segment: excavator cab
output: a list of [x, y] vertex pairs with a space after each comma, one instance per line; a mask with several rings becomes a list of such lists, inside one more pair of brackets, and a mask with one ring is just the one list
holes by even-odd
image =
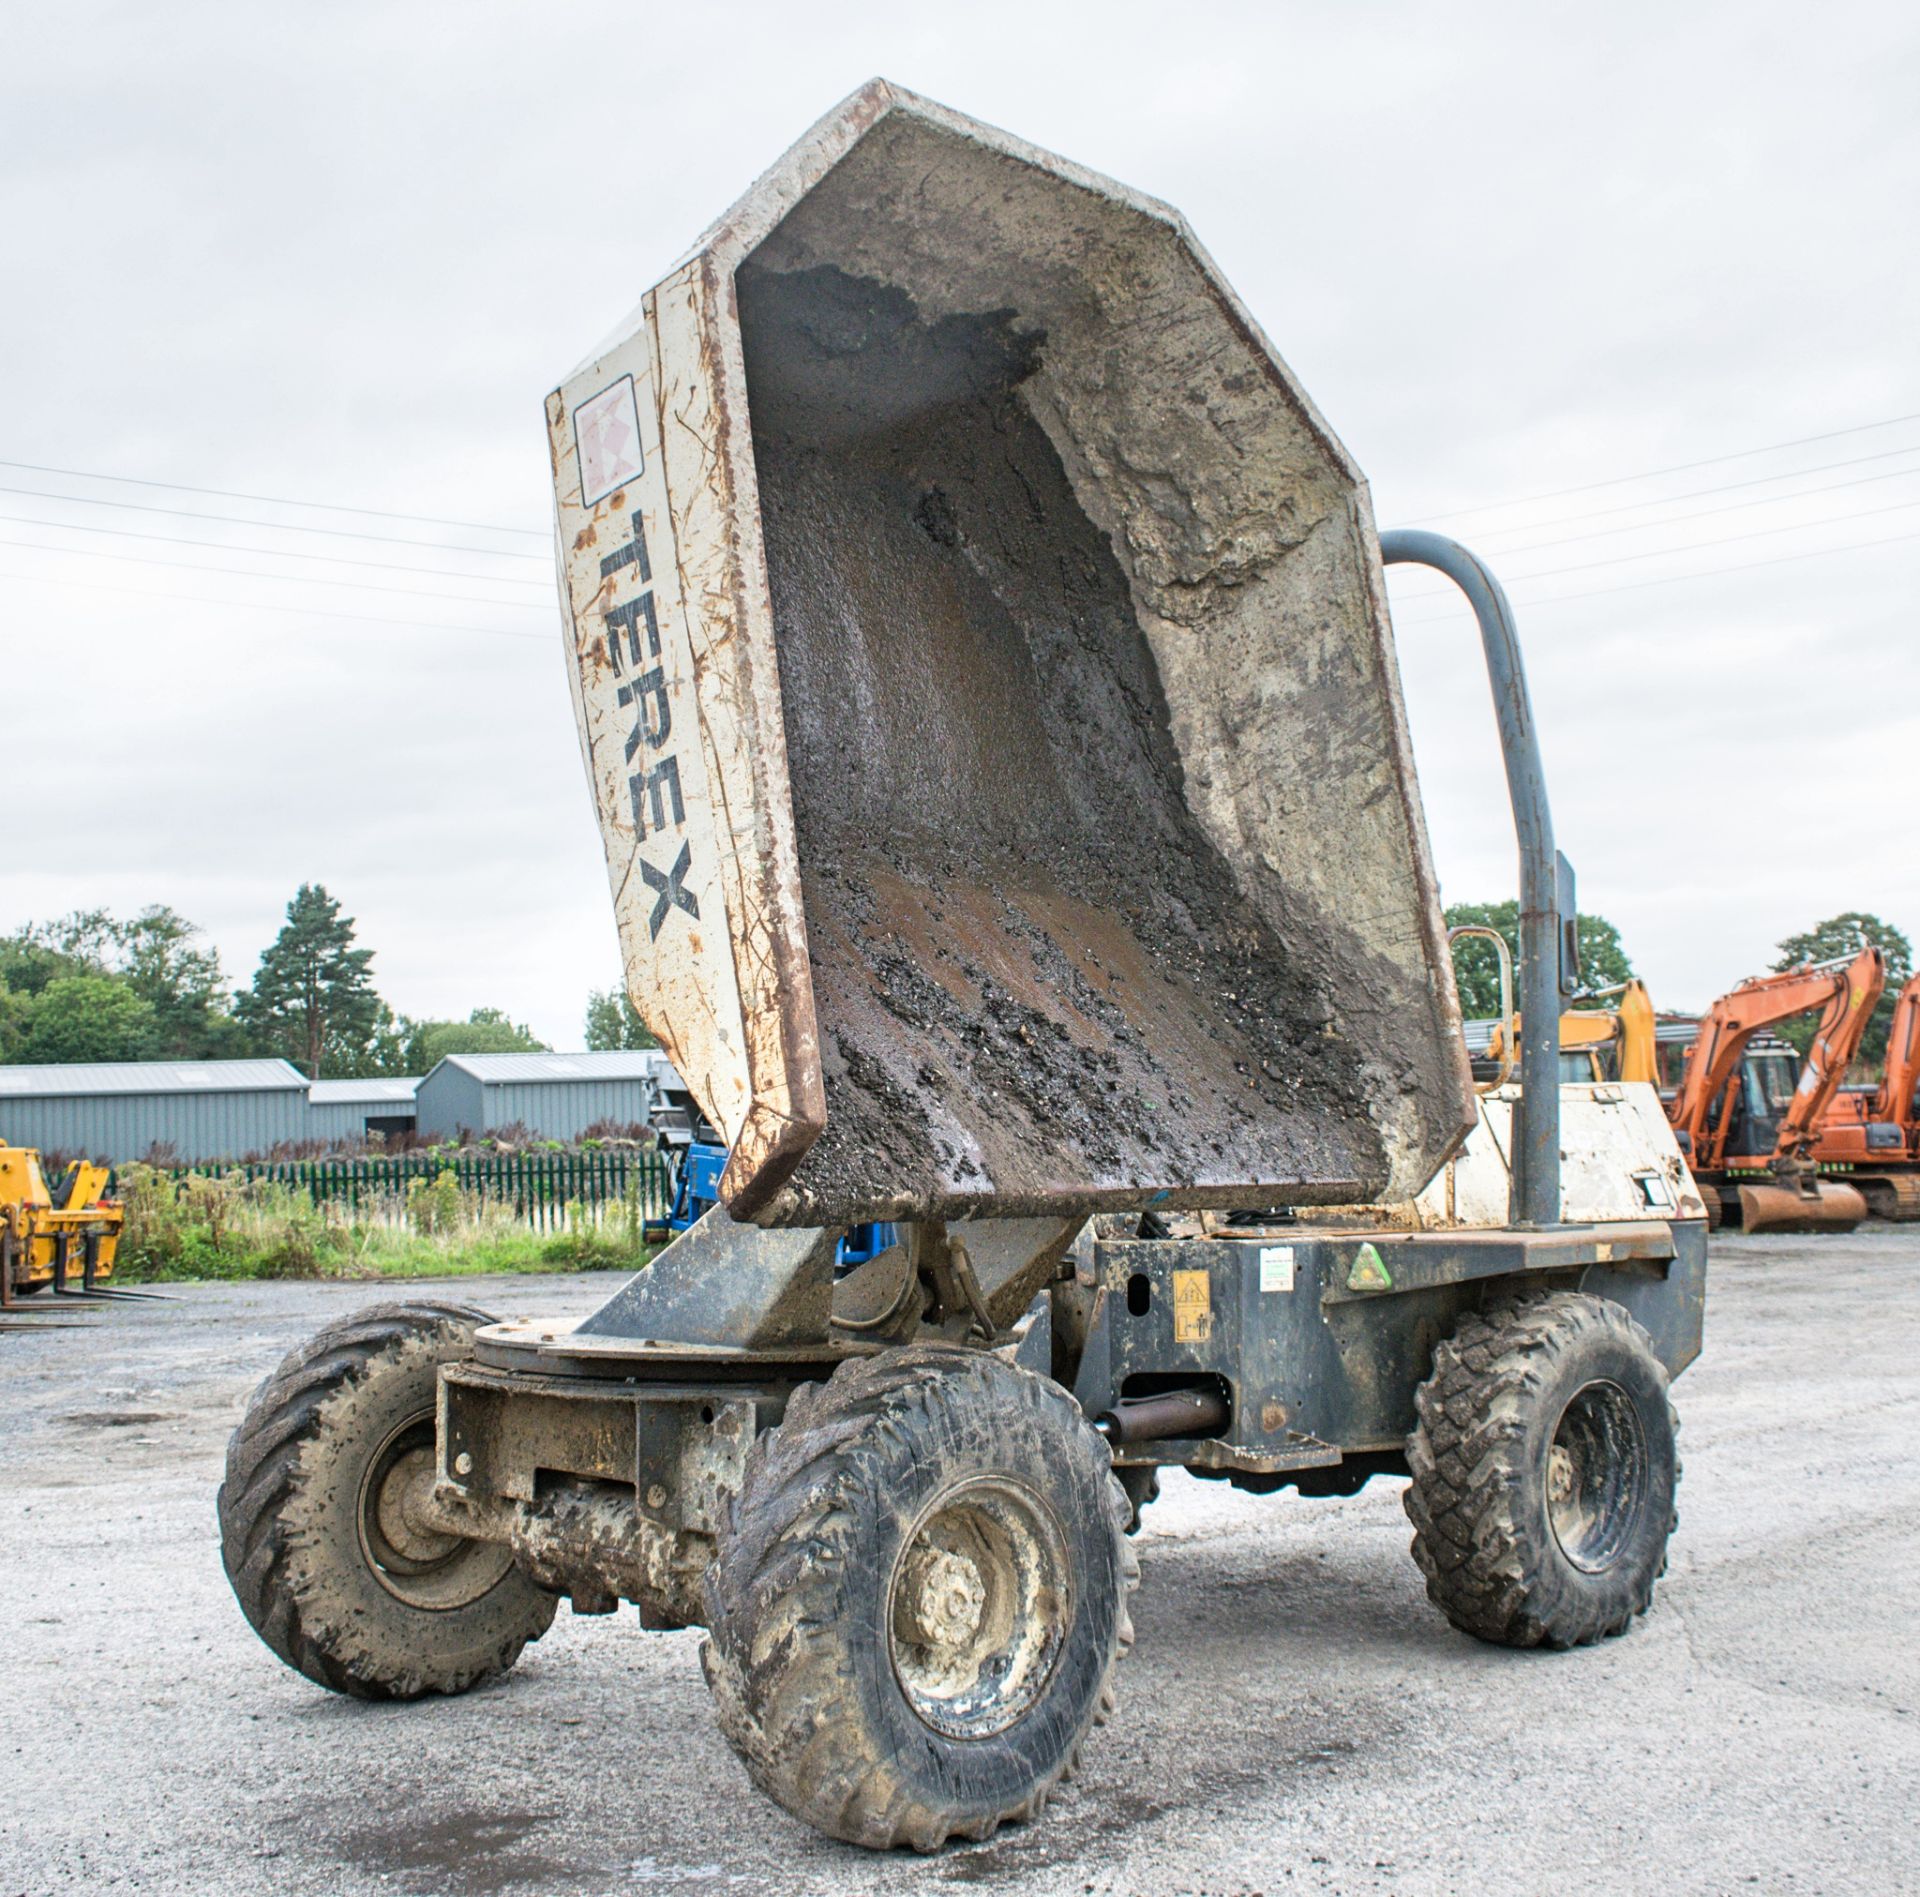
[[1747, 1050], [1742, 1065], [1740, 1083], [1730, 1096], [1733, 1119], [1728, 1132], [1728, 1151], [1741, 1154], [1769, 1154], [1774, 1150], [1781, 1123], [1792, 1105], [1800, 1077], [1801, 1055], [1788, 1042], [1771, 1035], [1757, 1037]]

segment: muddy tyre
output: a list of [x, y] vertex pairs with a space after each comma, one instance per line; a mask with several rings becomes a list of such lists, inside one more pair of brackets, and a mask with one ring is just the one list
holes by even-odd
[[470, 1354], [473, 1334], [489, 1317], [463, 1304], [415, 1303], [373, 1306], [323, 1330], [285, 1360], [256, 1393], [230, 1444], [218, 1506], [225, 1569], [246, 1618], [270, 1649], [291, 1667], [328, 1689], [364, 1699], [407, 1699], [462, 1692], [507, 1670], [553, 1620], [558, 1600], [525, 1578], [503, 1547], [445, 1535], [418, 1518], [417, 1508], [433, 1477], [436, 1382], [440, 1364]]
[[1471, 1313], [1436, 1351], [1432, 1375], [1416, 1394], [1417, 1425], [1406, 1448], [1412, 1479], [1405, 1501], [1429, 1597], [1457, 1627], [1486, 1641], [1520, 1647], [1570, 1648], [1620, 1634], [1649, 1605], [1673, 1527], [1679, 1468], [1667, 1376], [1642, 1328], [1618, 1304], [1587, 1294], [1558, 1292]]
[[789, 1811], [830, 1835], [869, 1847], [935, 1849], [955, 1835], [983, 1840], [1004, 1822], [1031, 1819], [1075, 1763], [1088, 1730], [1112, 1705], [1111, 1674], [1132, 1636], [1127, 1599], [1138, 1569], [1122, 1531], [1130, 1512], [1102, 1441], [1058, 1384], [980, 1351], [919, 1346], [843, 1365], [829, 1380], [797, 1391], [780, 1426], [757, 1439], [706, 1589], [710, 1632], [702, 1660], [722, 1728], [759, 1786]]

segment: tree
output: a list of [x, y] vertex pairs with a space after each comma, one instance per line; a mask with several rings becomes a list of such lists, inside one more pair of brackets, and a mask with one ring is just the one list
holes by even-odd
[[22, 1051], [28, 1043], [38, 1000], [56, 979], [91, 976], [100, 972], [50, 946], [38, 926], [30, 924], [0, 939], [0, 1060], [15, 1062], [35, 1058]]
[[[1610, 987], [1633, 978], [1634, 970], [1615, 926], [1602, 916], [1581, 913], [1577, 922], [1582, 986], [1591, 989]], [[1486, 941], [1470, 938], [1454, 948], [1454, 963], [1462, 1013], [1469, 1018], [1496, 1019], [1500, 1012], [1499, 970], [1495, 950]], [[1515, 1004], [1517, 1008], [1519, 901], [1512, 899], [1497, 904], [1456, 904], [1444, 910], [1448, 928], [1472, 925], [1493, 928], [1506, 940], [1515, 960]]]
[[353, 947], [355, 925], [321, 884], [303, 884], [287, 907], [287, 923], [263, 955], [250, 988], [235, 999], [234, 1016], [263, 1043], [301, 1067], [311, 1080], [326, 1072], [351, 1073], [366, 1063], [387, 1011], [373, 987], [370, 972], [372, 951]]
[[[34, 1000], [57, 978], [82, 977], [117, 984], [146, 1006], [151, 1016], [141, 1054], [98, 1058], [219, 1058], [247, 1053], [247, 1036], [228, 1012], [218, 953], [198, 946], [199, 928], [164, 905], [152, 905], [127, 921], [102, 910], [77, 911], [47, 924], [31, 924], [0, 940], [0, 985], [13, 997], [0, 1031], [0, 1050], [10, 1059], [38, 1058], [22, 1051]], [[128, 1015], [114, 1003], [106, 1003], [114, 1023], [95, 1038], [105, 1045], [126, 1044]], [[63, 1044], [74, 1044], [77, 1032], [70, 1024], [45, 1030]]]
[[[1906, 934], [1868, 912], [1849, 911], [1836, 915], [1780, 942], [1773, 970], [1784, 971], [1807, 964], [1855, 956], [1863, 947], [1878, 947], [1887, 960], [1887, 985], [1869, 1020], [1857, 1057], [1865, 1063], [1884, 1063], [1891, 1021], [1898, 994], [1912, 975], [1912, 946]], [[1779, 1032], [1805, 1054], [1819, 1025], [1817, 1015], [1807, 1015], [1783, 1025]]]
[[659, 1042], [622, 988], [590, 992], [585, 1019], [586, 1047], [592, 1051], [658, 1048]]
[[535, 1037], [529, 1028], [512, 1022], [504, 1011], [490, 1008], [472, 1009], [467, 1021], [404, 1021], [406, 1072], [423, 1076], [448, 1055], [547, 1051], [547, 1045]]
[[49, 981], [39, 993], [22, 999], [14, 1026], [14, 1047], [10, 1057], [26, 1063], [133, 1061], [155, 1057], [158, 1025], [153, 1009], [123, 981], [106, 974], [66, 974]]

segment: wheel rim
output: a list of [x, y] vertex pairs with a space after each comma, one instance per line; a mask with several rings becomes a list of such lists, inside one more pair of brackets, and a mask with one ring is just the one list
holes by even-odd
[[1649, 1461], [1645, 1431], [1636, 1407], [1624, 1388], [1602, 1379], [1578, 1389], [1564, 1408], [1548, 1453], [1547, 1488], [1549, 1521], [1562, 1552], [1573, 1566], [1591, 1574], [1614, 1567], [1631, 1544], [1646, 1502]]
[[1051, 1510], [1037, 1494], [1005, 1478], [985, 1477], [946, 1492], [923, 1515], [903, 1544], [887, 1595], [887, 1633], [894, 1674], [913, 1712], [928, 1728], [950, 1739], [982, 1739], [1004, 1731], [1031, 1710], [1046, 1688], [1060, 1657], [1073, 1609], [1065, 1539]]
[[361, 1550], [370, 1570], [389, 1593], [408, 1605], [430, 1611], [449, 1611], [469, 1605], [491, 1590], [511, 1566], [511, 1552], [503, 1546], [450, 1535], [432, 1525], [425, 1512], [436, 1474], [435, 1417], [429, 1412], [403, 1423], [387, 1437], [370, 1461], [361, 1484], [357, 1512]]

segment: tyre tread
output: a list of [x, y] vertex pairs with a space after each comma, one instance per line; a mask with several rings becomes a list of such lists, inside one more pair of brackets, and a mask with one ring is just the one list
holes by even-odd
[[[1047, 1426], [1085, 1437], [1104, 1465], [1107, 1456], [1072, 1397], [1051, 1381], [978, 1350], [921, 1344], [842, 1364], [827, 1381], [797, 1390], [779, 1427], [762, 1433], [751, 1447], [722, 1553], [706, 1576], [710, 1633], [701, 1656], [722, 1728], [762, 1790], [829, 1834], [876, 1848], [937, 1849], [952, 1837], [989, 1838], [999, 1825], [1036, 1817], [1056, 1784], [1078, 1766], [1077, 1740], [1026, 1797], [985, 1814], [928, 1797], [906, 1776], [862, 1749], [853, 1710], [857, 1686], [846, 1646], [837, 1636], [839, 1567], [856, 1521], [836, 1502], [880, 1445], [901, 1446], [919, 1429], [939, 1428], [954, 1406], [1012, 1392]], [[1138, 1582], [1138, 1561], [1122, 1532], [1132, 1510], [1110, 1471], [1105, 1477], [1121, 1587], [1113, 1664], [1132, 1646], [1133, 1632], [1126, 1596]], [[1096, 1722], [1112, 1711], [1111, 1664], [1094, 1709]]]
[[[1665, 1552], [1626, 1602], [1608, 1609], [1561, 1594], [1552, 1612], [1542, 1611], [1544, 1550], [1531, 1544], [1516, 1507], [1524, 1478], [1517, 1455], [1531, 1406], [1537, 1405], [1561, 1356], [1597, 1330], [1657, 1364], [1649, 1337], [1620, 1304], [1578, 1292], [1551, 1292], [1504, 1301], [1462, 1317], [1453, 1334], [1436, 1347], [1431, 1375], [1415, 1394], [1416, 1424], [1405, 1449], [1411, 1478], [1404, 1505], [1414, 1529], [1412, 1551], [1432, 1601], [1456, 1627], [1488, 1642], [1523, 1647], [1584, 1645], [1619, 1635], [1650, 1605], [1654, 1585], [1665, 1568]], [[1668, 1428], [1677, 1433], [1678, 1417], [1667, 1402]], [[1665, 1534], [1677, 1525], [1677, 1512], [1670, 1509]]]

